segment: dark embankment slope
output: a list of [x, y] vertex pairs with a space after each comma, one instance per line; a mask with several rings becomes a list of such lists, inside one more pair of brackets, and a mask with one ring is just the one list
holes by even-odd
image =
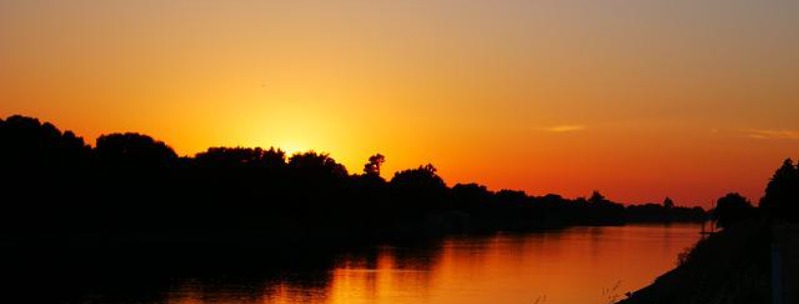
[[774, 226], [774, 239], [778, 246], [778, 251], [781, 269], [780, 270], [782, 290], [781, 299], [783, 303], [796, 303], [797, 299], [797, 292], [799, 292], [799, 224], [784, 222]]
[[799, 205], [799, 167], [790, 159], [785, 159], [766, 185], [765, 193], [756, 208], [745, 198], [736, 193], [730, 193], [718, 200], [712, 214], [715, 224], [723, 230], [701, 241], [690, 251], [680, 256], [680, 262], [677, 268], [660, 277], [650, 286], [636, 292], [620, 303], [678, 303], [682, 304], [701, 303], [795, 303], [799, 279]]
[[640, 303], [659, 304], [724, 303], [771, 303], [771, 288], [770, 279], [771, 256], [770, 227], [759, 220], [752, 220], [728, 228], [699, 242], [694, 249], [680, 256], [678, 267], [660, 277], [651, 285], [632, 294], [630, 298], [623, 300], [618, 304], [636, 304]]

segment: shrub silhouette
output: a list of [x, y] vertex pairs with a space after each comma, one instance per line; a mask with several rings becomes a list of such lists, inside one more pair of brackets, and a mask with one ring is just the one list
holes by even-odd
[[719, 199], [718, 199], [714, 213], [714, 217], [717, 223], [717, 226], [721, 228], [727, 228], [745, 219], [752, 217], [754, 212], [754, 208], [750, 202], [744, 197], [737, 193], [730, 193]]

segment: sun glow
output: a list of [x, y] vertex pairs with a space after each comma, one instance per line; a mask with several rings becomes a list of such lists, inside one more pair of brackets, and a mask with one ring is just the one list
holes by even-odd
[[284, 151], [288, 157], [295, 154], [309, 151], [314, 149], [307, 148], [308, 146], [297, 141], [285, 141], [275, 145], [275, 147], [280, 149]]
[[104, 1], [82, 6], [69, 1], [0, 1], [0, 117], [18, 114], [37, 117], [79, 134], [92, 144], [97, 136], [113, 132], [141, 132], [166, 142], [182, 155], [193, 155], [214, 146], [280, 148], [289, 154], [311, 150], [329, 154], [352, 172], [359, 172], [368, 157], [378, 152], [387, 156], [385, 174], [432, 162], [450, 182], [479, 182], [494, 188], [524, 189], [533, 194], [557, 193], [574, 198], [598, 189], [615, 200], [630, 202], [660, 201], [667, 195], [679, 202], [709, 205], [726, 192], [739, 191], [756, 200], [762, 193], [762, 185], [782, 159], [795, 156], [799, 141], [797, 90], [792, 80], [799, 77], [799, 45], [793, 31], [797, 26], [798, 1], [779, 1], [765, 5], [742, 0], [725, 1], [725, 11], [713, 3], [642, 1], [597, 5], [595, 1], [454, 1], [225, 1]]

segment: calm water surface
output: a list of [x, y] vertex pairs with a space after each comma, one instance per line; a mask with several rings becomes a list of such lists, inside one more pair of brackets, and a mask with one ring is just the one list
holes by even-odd
[[[699, 239], [699, 225], [650, 225], [615, 227], [580, 227], [548, 232], [451, 237], [425, 245], [381, 246], [337, 253], [328, 260], [309, 267], [290, 267], [268, 275], [240, 276], [222, 273], [211, 278], [184, 276], [170, 279], [166, 289], [149, 302], [169, 303], [460, 303], [607, 303], [614, 297], [650, 284], [657, 276], [674, 267], [679, 253]], [[300, 265], [304, 263], [288, 257], [286, 263]]]

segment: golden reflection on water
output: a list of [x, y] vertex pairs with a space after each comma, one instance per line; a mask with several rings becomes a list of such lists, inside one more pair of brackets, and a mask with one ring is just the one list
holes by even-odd
[[290, 275], [268, 282], [260, 282], [260, 287], [214, 286], [214, 282], [199, 284], [187, 281], [170, 292], [166, 302], [185, 304], [212, 303], [311, 303], [349, 304], [368, 303], [386, 304], [407, 303], [572, 303], [607, 303], [611, 299], [649, 284], [659, 275], [675, 266], [677, 254], [694, 243], [699, 237], [697, 225], [673, 225], [667, 226], [583, 227], [549, 232], [479, 236], [452, 237], [436, 243], [422, 246], [381, 246], [365, 253], [344, 254], [336, 258], [331, 269], [311, 276], [314, 283], [299, 282]]

